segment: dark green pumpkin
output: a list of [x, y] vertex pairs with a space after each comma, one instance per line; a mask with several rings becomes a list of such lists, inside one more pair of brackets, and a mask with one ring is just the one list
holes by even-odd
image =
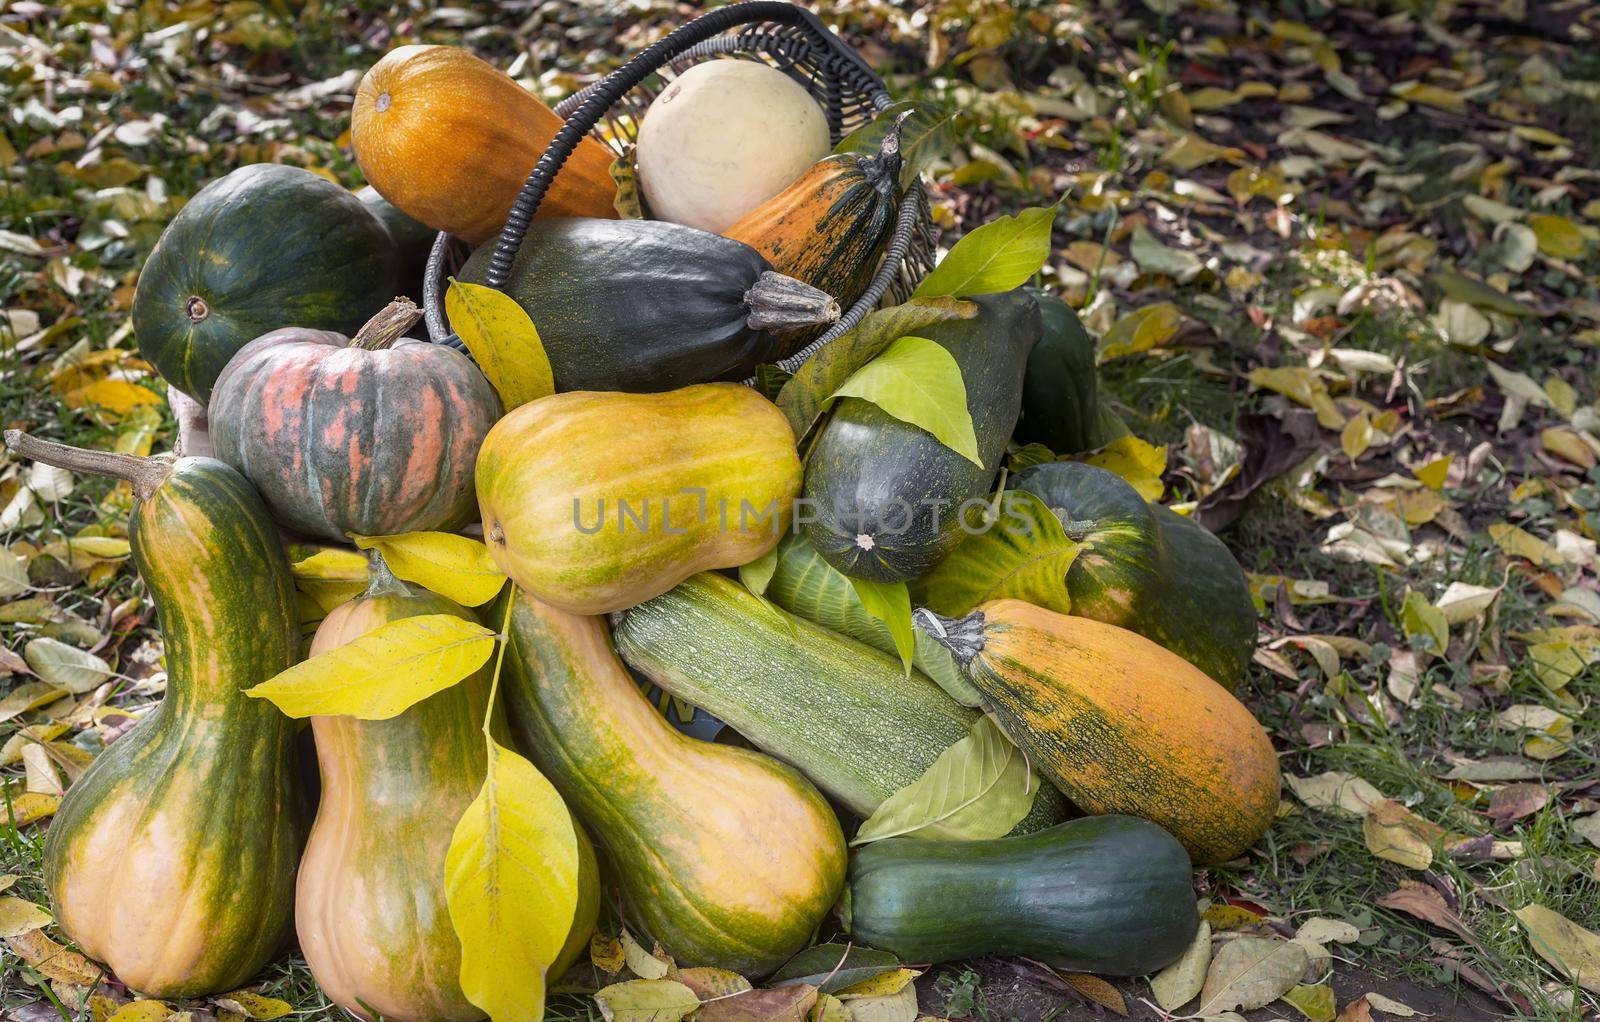
[[398, 263], [397, 291], [422, 304], [422, 286], [426, 264], [438, 232], [414, 219], [389, 202], [372, 187], [366, 186], [356, 193], [357, 197], [386, 229], [396, 252]]
[[959, 518], [986, 497], [1018, 417], [1026, 358], [1041, 334], [1038, 305], [1032, 296], [1019, 289], [1005, 294], [976, 297], [980, 312], [971, 319], [952, 320], [928, 327], [921, 333], [950, 352], [962, 373], [982, 468], [940, 442], [934, 435], [894, 417], [872, 403], [853, 397], [838, 402], [809, 453], [805, 483], [804, 534], [828, 562], [846, 575], [887, 583], [919, 577], [953, 548], [963, 535]]
[[141, 352], [169, 383], [205, 404], [216, 378], [231, 356], [248, 341], [276, 328], [291, 326], [352, 332], [387, 303], [395, 294], [398, 259], [386, 229], [351, 192], [309, 171], [274, 163], [242, 167], [202, 188], [168, 225], [139, 275], [132, 320]]
[[907, 962], [934, 963], [992, 955], [1021, 955], [1062, 969], [1123, 976], [1150, 974], [1177, 959], [1192, 942], [1199, 924], [1189, 859], [1180, 843], [1155, 824], [1128, 816], [1108, 815], [1074, 820], [1030, 834], [983, 841], [941, 842], [898, 837], [861, 847], [851, 859], [844, 924], [856, 941], [894, 953]]
[[[779, 333], [837, 319], [838, 305], [819, 290], [773, 272], [764, 256], [740, 242], [685, 226], [656, 221], [558, 218], [534, 222], [519, 249], [505, 290], [530, 314], [550, 361], [557, 391], [592, 390], [659, 392], [705, 382], [745, 379], [759, 364], [781, 356]], [[458, 276], [464, 282], [483, 283], [495, 244], [491, 243], [476, 250]]]
[[1021, 411], [1014, 436], [1019, 443], [1041, 443], [1057, 454], [1073, 454], [1093, 449], [1102, 444], [1099, 416], [1099, 388], [1096, 361], [1096, 346], [1073, 309], [1056, 296], [1038, 290], [1032, 291], [1041, 309], [1042, 337], [1029, 356], [1024, 383]]
[[[1084, 545], [1065, 577], [1073, 614], [1114, 624], [1143, 635], [1183, 657], [1231, 692], [1246, 678], [1255, 643], [1257, 617], [1243, 571], [1225, 545], [1205, 528], [1161, 505], [1148, 502], [1122, 478], [1107, 470], [1075, 462], [1050, 462], [1022, 470], [1010, 485], [1038, 496], [1061, 517], [1069, 536]], [[942, 613], [960, 614], [973, 608], [934, 607]]]
[[19, 453], [78, 471], [117, 476], [132, 481], [137, 502], [128, 527], [133, 561], [154, 602], [165, 646], [167, 690], [159, 706], [97, 757], [64, 797], [45, 838], [44, 875], [57, 925], [84, 953], [108, 965], [128, 986], [160, 998], [200, 996], [235, 989], [254, 977], [281, 948], [291, 932], [295, 877], [305, 825], [296, 758], [295, 725], [268, 702], [247, 697], [242, 691], [295, 664], [300, 648], [295, 590], [284, 550], [263, 502], [245, 479], [225, 464], [208, 458], [154, 459], [63, 449], [8, 432], [6, 439]]

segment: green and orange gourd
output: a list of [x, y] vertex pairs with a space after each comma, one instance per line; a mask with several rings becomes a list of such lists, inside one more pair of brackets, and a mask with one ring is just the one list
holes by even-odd
[[674, 729], [647, 701], [613, 650], [603, 619], [568, 614], [514, 590], [504, 674], [509, 720], [519, 745], [594, 834], [616, 868], [634, 931], [660, 942], [681, 966], [715, 966], [753, 977], [769, 973], [805, 946], [840, 894], [847, 862], [840, 824], [819, 792], [790, 766], [752, 750], [695, 740]]
[[958, 621], [918, 609], [917, 624], [947, 648], [1006, 734], [1030, 756], [1030, 762], [1086, 813], [1122, 813], [1156, 822], [1178, 839], [1197, 864], [1221, 862], [1240, 854], [1264, 834], [1276, 816], [1281, 782], [1276, 754], [1265, 730], [1236, 698], [1184, 659], [1138, 634], [1091, 619], [1059, 614], [1016, 599], [987, 602]]
[[289, 564], [265, 505], [247, 481], [224, 463], [204, 458], [146, 458], [73, 449], [8, 430], [5, 443], [22, 456], [77, 471], [119, 477], [131, 482], [136, 503], [129, 525], [132, 559], [155, 604], [165, 646], [168, 690], [158, 707], [100, 754], [67, 792], [46, 835], [44, 875], [56, 921], [84, 953], [108, 965], [127, 986], [158, 998], [197, 996], [234, 989], [252, 978], [282, 948], [291, 931], [295, 873], [306, 825], [296, 765], [294, 724], [270, 704], [245, 696], [244, 690], [294, 665], [299, 653], [298, 617]]
[[[295, 923], [303, 953], [321, 990], [338, 1005], [367, 1019], [380, 1017], [401, 1022], [472, 1022], [485, 1014], [465, 998], [460, 985], [461, 950], [446, 904], [446, 855], [458, 819], [482, 786], [487, 765], [483, 729], [491, 699], [492, 666], [487, 664], [471, 676], [386, 720], [363, 720], [347, 716], [319, 716], [311, 718], [322, 780], [322, 797], [298, 876]], [[372, 554], [369, 587], [363, 595], [336, 608], [319, 627], [309, 653], [314, 656], [346, 644], [390, 622], [419, 615], [446, 614], [471, 619], [471, 613], [446, 598], [398, 581], [377, 554]], [[598, 874], [593, 853], [582, 827], [578, 827], [580, 901], [568, 943], [549, 975], [563, 972], [587, 946], [599, 908]]]

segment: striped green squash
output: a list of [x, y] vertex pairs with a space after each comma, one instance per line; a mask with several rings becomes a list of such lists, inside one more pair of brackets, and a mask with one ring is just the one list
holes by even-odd
[[[889, 626], [866, 611], [849, 579], [829, 564], [801, 534], [789, 534], [778, 546], [776, 567], [764, 595], [785, 610], [891, 655], [899, 656]], [[975, 707], [981, 703], [978, 694], [965, 679], [947, 650], [921, 630], [914, 630], [913, 666], [939, 684], [956, 702]]]
[[78, 471], [120, 476], [133, 482], [137, 503], [129, 526], [133, 562], [151, 594], [164, 636], [168, 684], [161, 704], [99, 756], [68, 791], [47, 833], [44, 872], [54, 914], [62, 929], [86, 954], [108, 965], [127, 986], [161, 998], [197, 996], [236, 988], [249, 980], [281, 949], [291, 930], [295, 873], [304, 831], [302, 797], [297, 781], [294, 724], [267, 701], [248, 698], [242, 691], [293, 665], [299, 654], [299, 629], [294, 589], [283, 546], [260, 498], [243, 477], [221, 462], [205, 458], [150, 459], [75, 450], [7, 435], [7, 443], [25, 454]]
[[[762, 750], [795, 766], [835, 800], [860, 816], [868, 817], [892, 794], [918, 779], [945, 749], [968, 734], [979, 713], [958, 703], [918, 671], [906, 672], [897, 658], [802, 618], [786, 615], [761, 602], [741, 585], [719, 574], [704, 571], [664, 594], [618, 616], [612, 635], [622, 658], [664, 690], [712, 713]], [[1017, 832], [1040, 829], [1065, 819], [1070, 811], [1063, 795], [1044, 783]]]

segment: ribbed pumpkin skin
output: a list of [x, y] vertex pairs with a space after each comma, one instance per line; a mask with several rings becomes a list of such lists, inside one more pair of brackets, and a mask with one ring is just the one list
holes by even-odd
[[1018, 415], [1026, 357], [1041, 332], [1036, 302], [1021, 289], [1004, 294], [976, 297], [980, 310], [976, 317], [939, 323], [922, 330], [922, 335], [948, 349], [962, 372], [982, 469], [920, 428], [893, 417], [873, 403], [851, 396], [838, 402], [808, 454], [805, 481], [810, 517], [801, 531], [824, 558], [844, 575], [883, 582], [903, 581], [923, 575], [961, 540], [962, 504], [986, 497]]
[[991, 840], [951, 842], [896, 838], [868, 844], [851, 857], [847, 923], [854, 940], [898, 954], [904, 961], [934, 963], [992, 955], [1022, 955], [1060, 968], [1106, 975], [1145, 975], [1174, 962], [1193, 940], [1199, 922], [1187, 853], [1167, 832], [1145, 820], [1115, 815], [1077, 819], [1031, 834]]
[[802, 477], [793, 435], [782, 412], [752, 389], [735, 384], [706, 384], [658, 395], [582, 392], [553, 395], [521, 406], [494, 425], [480, 450], [475, 476], [485, 535], [495, 563], [532, 596], [572, 613], [599, 614], [626, 608], [658, 595], [699, 570], [745, 565], [776, 545], [787, 525]]
[[745, 243], [765, 256], [775, 271], [794, 277], [837, 297], [841, 307], [848, 307], [858, 298], [875, 271], [896, 218], [900, 161], [897, 151], [875, 155], [848, 153], [826, 157], [782, 192], [743, 217], [723, 232], [724, 236]]
[[[729, 724], [755, 746], [798, 768], [839, 803], [861, 816], [869, 816], [893, 793], [918, 779], [945, 749], [968, 734], [978, 712], [959, 704], [917, 670], [907, 675], [899, 660], [800, 617], [780, 619], [738, 583], [709, 571], [692, 577], [667, 593], [625, 613], [615, 625], [614, 639], [624, 660], [664, 690], [703, 709]], [[1069, 814], [1065, 801], [1054, 788], [1043, 786], [1018, 831], [1033, 830], [1059, 822]]]
[[272, 331], [242, 348], [220, 377], [207, 414], [217, 456], [240, 470], [256, 484], [281, 524], [308, 537], [344, 541], [347, 534], [376, 535], [460, 527], [472, 519], [476, 506], [472, 474], [478, 449], [501, 410], [500, 400], [482, 373], [461, 353], [440, 345], [403, 339], [390, 348], [371, 350], [350, 346], [344, 335], [292, 328]]
[[982, 648], [964, 667], [1004, 730], [1076, 805], [1092, 814], [1123, 813], [1151, 820], [1174, 834], [1199, 864], [1226, 861], [1251, 846], [1271, 825], [1279, 803], [1280, 777], [1276, 755], [1264, 729], [1238, 700], [1190, 664], [1140, 635], [1091, 619], [1057, 614], [1021, 601], [1003, 600], [985, 604], [960, 626], [981, 625]]
[[805, 945], [842, 890], [847, 853], [838, 821], [820, 794], [792, 768], [751, 750], [697, 741], [675, 730], [648, 703], [613, 651], [601, 619], [566, 614], [517, 592], [503, 677], [511, 724], [521, 746], [608, 851], [624, 891], [626, 910], [684, 966], [711, 965], [755, 977], [771, 972]]
[[98, 756], [66, 794], [46, 836], [45, 877], [56, 921], [85, 954], [105, 963], [129, 987], [161, 998], [196, 996], [235, 989], [250, 980], [280, 950], [291, 930], [294, 878], [304, 831], [303, 801], [297, 780], [294, 724], [267, 701], [248, 698], [242, 691], [289, 667], [299, 658], [298, 616], [289, 565], [266, 509], [244, 478], [217, 460], [184, 457], [176, 462], [168, 479], [134, 511], [130, 525], [132, 558], [154, 601], [165, 642], [168, 688], [160, 706]]
[[1162, 506], [1148, 502], [1123, 479], [1103, 469], [1070, 461], [1035, 465], [1019, 473], [1012, 486], [1033, 493], [1069, 521], [1071, 533], [1083, 546], [1065, 577], [1073, 615], [1087, 617], [1135, 631], [1180, 655], [1231, 692], [1244, 683], [1255, 646], [1257, 616], [1243, 571], [1225, 545], [1202, 526]]
[[[565, 121], [510, 77], [464, 49], [440, 45], [405, 45], [388, 52], [362, 78], [352, 109], [351, 142], [362, 173], [381, 194], [409, 216], [437, 230], [447, 231], [477, 245], [498, 234], [525, 179]], [[538, 216], [614, 217], [615, 185], [610, 173], [613, 155], [595, 139], [584, 137], [553, 181], [540, 206]]]
[[395, 248], [398, 261], [397, 291], [411, 297], [419, 304], [423, 303], [422, 286], [426, 263], [438, 233], [400, 210], [369, 185], [356, 193], [357, 197], [385, 227]]
[[394, 296], [399, 262], [388, 231], [353, 194], [314, 173], [286, 165], [262, 164], [243, 167], [203, 187], [168, 225], [140, 274], [132, 313], [140, 351], [169, 383], [205, 404], [214, 381], [232, 355], [249, 340], [284, 325], [352, 332]]
[[[761, 363], [779, 357], [783, 348], [774, 333], [749, 329], [745, 295], [769, 267], [762, 255], [747, 245], [693, 228], [657, 221], [568, 218], [534, 223], [519, 248], [505, 289], [532, 317], [552, 367], [557, 391], [612, 390], [655, 392], [716, 380], [743, 380]], [[457, 276], [464, 281], [483, 284], [494, 246], [479, 247]]]

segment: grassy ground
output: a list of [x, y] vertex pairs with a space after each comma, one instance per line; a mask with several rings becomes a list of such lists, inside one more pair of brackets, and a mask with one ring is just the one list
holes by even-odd
[[[1547, 541], [1563, 529], [1593, 540], [1600, 473], [1549, 450], [1548, 428], [1592, 438], [1596, 375], [1600, 105], [1593, 14], [1574, 4], [1535, 5], [1519, 25], [1492, 3], [1247, 5], [1119, 2], [1072, 5], [945, 0], [904, 10], [885, 3], [836, 3], [829, 14], [903, 92], [952, 103], [966, 142], [935, 174], [940, 223], [953, 230], [1026, 205], [1063, 200], [1049, 279], [1102, 335], [1133, 310], [1171, 300], [1188, 325], [1153, 348], [1102, 366], [1103, 389], [1137, 435], [1168, 448], [1168, 501], [1190, 503], [1231, 484], [1196, 461], [1195, 426], [1238, 441], [1243, 412], [1281, 425], [1305, 403], [1250, 382], [1251, 369], [1292, 366], [1331, 390], [1339, 423], [1394, 412], [1388, 440], [1350, 457], [1336, 428], [1317, 431], [1317, 451], [1253, 492], [1223, 535], [1248, 572], [1326, 584], [1326, 600], [1263, 602], [1262, 661], [1247, 695], [1295, 777], [1346, 771], [1448, 831], [1521, 845], [1507, 858], [1439, 857], [1425, 874], [1373, 856], [1359, 818], [1310, 808], [1286, 793], [1282, 818], [1249, 857], [1202, 873], [1206, 892], [1293, 926], [1311, 916], [1335, 916], [1363, 929], [1338, 967], [1456, 987], [1489, 986], [1507, 1013], [1555, 1022], [1595, 1007], [1534, 950], [1510, 910], [1535, 901], [1600, 931], [1596, 844], [1573, 826], [1600, 809], [1594, 741], [1600, 680], [1587, 666], [1558, 686], [1527, 655], [1529, 633], [1565, 624], [1594, 630], [1600, 617], [1556, 607], [1562, 592], [1595, 593], [1594, 556], [1541, 565], [1494, 541], [1487, 527], [1508, 521]], [[14, 4], [0, 14], [0, 99], [7, 110], [0, 168], [0, 421], [85, 447], [168, 448], [173, 424], [163, 401], [122, 408], [69, 405], [77, 378], [61, 367], [94, 352], [93, 376], [156, 387], [127, 333], [133, 280], [166, 219], [204, 182], [250, 161], [287, 161], [357, 183], [347, 144], [348, 84], [320, 96], [295, 91], [364, 67], [401, 39], [461, 42], [536, 81], [551, 98], [571, 91], [678, 20], [679, 8], [656, 0], [632, 4], [284, 5], [249, 1], [224, 5]], [[69, 495], [0, 523], [0, 540], [29, 561], [30, 589], [0, 604], [6, 648], [49, 634], [112, 658], [131, 680], [156, 676], [151, 623], [136, 581], [113, 560], [68, 562], [50, 545], [69, 535], [119, 535], [122, 499], [106, 485], [82, 478]], [[1404, 564], [1381, 565], [1328, 552], [1330, 530], [1408, 492], [1384, 481], [1448, 452], [1463, 466], [1483, 443], [1472, 474], [1454, 474], [1439, 493], [1449, 514], [1409, 527]], [[1437, 602], [1451, 582], [1502, 588], [1489, 611], [1454, 626], [1445, 656], [1422, 653], [1414, 695], [1390, 681], [1395, 658], [1420, 646], [1403, 610], [1407, 591]], [[1484, 276], [1537, 311], [1518, 319], [1489, 314], [1485, 337], [1441, 336], [1445, 269]], [[1505, 757], [1550, 793], [1547, 806], [1519, 819], [1487, 814], [1504, 782], [1451, 779], [1451, 757]], [[1519, 271], [1505, 256], [1508, 235], [1467, 199], [1503, 203], [1517, 226], [1564, 219], [1583, 239], [1576, 257], [1546, 245]], [[1519, 704], [1557, 708], [1572, 719], [1571, 747], [1551, 760], [1525, 757], [1528, 734], [1494, 725], [1495, 714]], [[1403, 881], [1423, 878], [1455, 898], [1470, 939], [1376, 904]], [[9, 892], [42, 904], [40, 828], [0, 829], [0, 871], [20, 878]], [[310, 1016], [331, 1013], [300, 961], [289, 957], [272, 968], [262, 988]], [[1498, 429], [1508, 390], [1487, 376], [1490, 361], [1573, 401], [1536, 403], [1509, 430]], [[40, 1004], [37, 976], [8, 949], [0, 960], [0, 1001]], [[957, 973], [939, 999], [949, 1015], [988, 1018], [977, 973]], [[1192, 277], [1133, 250], [1140, 231], [1206, 262]], [[1365, 311], [1330, 308], [1361, 284], [1397, 288], [1398, 307]], [[1392, 371], [1333, 372], [1329, 351], [1376, 353]], [[16, 507], [26, 474], [16, 463], [0, 463], [0, 508]], [[1339, 656], [1327, 671], [1296, 642], [1333, 635]], [[1232, 151], [1191, 166], [1179, 146], [1187, 136]], [[1265, 90], [1217, 107], [1199, 97], [1248, 83]], [[558, 1000], [555, 1014], [593, 1019], [591, 1001]], [[93, 752], [104, 728], [88, 728], [72, 741]], [[1306, 109], [1344, 117], [1307, 129]], [[154, 689], [131, 686], [130, 706], [150, 703]], [[29, 680], [4, 670], [0, 689]], [[1446, 94], [1409, 93], [1416, 81]]]

